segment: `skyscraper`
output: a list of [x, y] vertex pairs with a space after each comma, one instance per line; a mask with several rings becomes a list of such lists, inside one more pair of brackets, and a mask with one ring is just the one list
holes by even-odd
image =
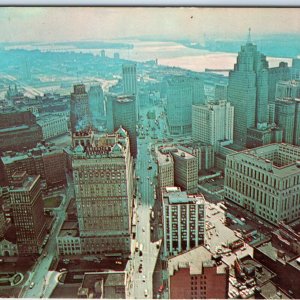
[[276, 86], [278, 82], [283, 80], [284, 81], [290, 80], [291, 76], [291, 70], [286, 62], [280, 62], [278, 67], [269, 68], [268, 73], [269, 73], [268, 78], [268, 100], [269, 104], [275, 103]]
[[116, 95], [110, 94], [112, 95], [108, 95], [107, 102], [107, 128], [111, 133], [118, 129], [121, 126], [128, 132], [130, 141], [130, 149], [131, 155], [135, 158], [137, 154], [137, 142], [136, 127], [137, 123], [136, 104], [135, 106], [136, 98], [134, 95]]
[[234, 142], [245, 147], [247, 140], [247, 129], [252, 128], [262, 130], [267, 127], [268, 117], [268, 111], [267, 107], [268, 103], [268, 63], [265, 56], [257, 50], [257, 46], [251, 43], [250, 31], [246, 45], [242, 46], [237, 58], [237, 62], [234, 66], [234, 70], [229, 72], [228, 97], [228, 101], [233, 105], [235, 110], [234, 125]]
[[91, 119], [92, 126], [97, 129], [100, 127], [103, 120], [105, 116], [104, 103], [104, 97], [102, 87], [99, 85], [92, 85], [89, 90], [88, 94], [89, 102], [89, 108]]
[[296, 145], [300, 145], [300, 81], [291, 80], [293, 81], [281, 81], [277, 83], [276, 91], [275, 110], [275, 122], [279, 127], [283, 129], [283, 142], [284, 142]]
[[123, 94], [126, 95], [134, 95], [136, 100], [136, 113], [139, 114], [139, 102], [138, 97], [137, 82], [136, 65], [137, 64], [134, 63], [130, 64], [123, 64], [122, 66], [123, 86]]
[[85, 89], [85, 85], [83, 84], [77, 84], [72, 88], [74, 89], [72, 93], [71, 92], [70, 109], [71, 107], [70, 116], [71, 128], [72, 132], [78, 131], [83, 129], [91, 125], [90, 118], [89, 102], [88, 95]]
[[204, 209], [205, 203], [203, 195], [188, 195], [187, 192], [181, 192], [180, 188], [174, 187], [165, 187], [163, 194], [163, 209], [164, 251], [166, 256], [175, 254], [185, 250], [189, 250], [194, 247], [204, 244], [205, 222], [205, 211]]
[[201, 78], [185, 76], [172, 76], [167, 78], [163, 84], [166, 86], [166, 90], [167, 106], [166, 105], [167, 119], [170, 133], [173, 134], [179, 134], [179, 135], [191, 133], [192, 127], [192, 104], [204, 104], [204, 89], [203, 82]]
[[20, 256], [29, 256], [35, 254], [40, 254], [42, 244], [46, 234], [46, 225], [44, 213], [44, 206], [41, 191], [40, 175], [28, 176], [24, 170], [19, 172], [15, 172], [13, 176], [13, 181], [9, 190], [10, 196], [10, 201], [14, 223], [16, 230], [18, 251]]
[[136, 64], [134, 63], [132, 64], [124, 64], [122, 65], [123, 85], [123, 90], [124, 94], [129, 95], [137, 95], [137, 81], [136, 68]]
[[126, 131], [121, 127], [113, 134], [108, 134], [101, 137], [94, 142], [85, 143], [85, 146], [79, 144], [74, 148], [72, 165], [73, 169], [75, 192], [82, 252], [87, 254], [94, 253], [104, 254], [107, 253], [113, 253], [126, 256], [130, 253], [130, 239], [132, 210], [133, 188], [133, 160], [130, 154], [129, 139]]
[[206, 144], [216, 146], [217, 141], [224, 140], [233, 141], [233, 131], [234, 113], [234, 109], [232, 105], [225, 100], [215, 102], [210, 102], [205, 105], [193, 105], [192, 116], [192, 134], [193, 140], [198, 142], [202, 142]]

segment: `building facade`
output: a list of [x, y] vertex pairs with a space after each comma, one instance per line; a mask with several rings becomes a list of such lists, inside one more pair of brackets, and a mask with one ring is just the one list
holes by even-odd
[[168, 261], [169, 283], [169, 299], [228, 299], [229, 277], [229, 267], [223, 263], [217, 266], [215, 261], [211, 260], [211, 253], [202, 246], [169, 259]]
[[97, 129], [101, 127], [102, 123], [105, 118], [105, 114], [104, 97], [103, 91], [101, 85], [92, 85], [89, 90], [88, 94], [89, 102], [89, 108], [91, 116], [91, 122], [93, 127]]
[[222, 140], [226, 140], [233, 141], [233, 134], [234, 112], [234, 108], [230, 103], [225, 100], [221, 100], [217, 102], [210, 102], [205, 105], [193, 105], [192, 114], [192, 137], [194, 141], [201, 142], [210, 145], [216, 146], [217, 141]]
[[25, 171], [14, 173], [12, 185], [9, 190], [10, 194], [10, 199], [15, 228], [16, 229], [18, 252], [20, 256], [30, 256], [35, 254], [39, 255], [42, 249], [42, 244], [46, 234], [46, 222], [44, 214], [44, 207], [41, 190], [40, 176], [28, 176]]
[[292, 80], [290, 81], [278, 81], [276, 88], [275, 113], [274, 121], [283, 131], [283, 137], [282, 141], [288, 143], [296, 145], [300, 145], [300, 80]]
[[89, 100], [88, 95], [85, 89], [85, 85], [83, 84], [77, 84], [73, 86], [73, 92], [71, 93], [70, 108], [70, 115], [71, 131], [73, 132], [77, 131], [82, 130], [91, 125], [90, 115], [89, 104]]
[[186, 144], [182, 145], [179, 145], [178, 148], [179, 149], [191, 154], [197, 158], [198, 173], [204, 170], [206, 170], [210, 169], [214, 167], [215, 155], [214, 147], [200, 142], [195, 142]]
[[68, 126], [66, 116], [63, 114], [52, 114], [50, 115], [45, 115], [41, 116], [41, 119], [37, 121], [37, 124], [41, 127], [42, 131], [43, 139], [45, 140], [53, 138], [66, 133], [67, 131], [68, 133]]
[[197, 158], [193, 155], [185, 151], [177, 149], [179, 150], [175, 152], [171, 152], [173, 157], [174, 163], [174, 177], [175, 185], [187, 191], [189, 194], [197, 192], [198, 180], [198, 163]]
[[173, 255], [185, 250], [189, 250], [204, 243], [205, 225], [205, 208], [204, 210], [205, 203], [203, 195], [189, 195], [185, 192], [181, 192], [180, 188], [172, 187], [166, 187], [163, 193], [163, 226], [164, 234], [164, 252], [165, 256]]
[[162, 196], [162, 192], [165, 187], [170, 187], [174, 186], [174, 164], [173, 157], [169, 153], [165, 154], [161, 153], [158, 149], [156, 152], [157, 163], [158, 169], [158, 185], [159, 197], [161, 200]]
[[276, 99], [275, 106], [275, 122], [283, 131], [283, 135], [282, 142], [289, 143], [295, 145], [300, 145], [300, 98], [296, 99], [288, 98], [282, 99]]
[[0, 170], [3, 175], [1, 181], [3, 185], [8, 185], [12, 182], [12, 177], [15, 171], [26, 171], [28, 175], [40, 175], [42, 180], [46, 181], [47, 187], [62, 185], [66, 184], [66, 173], [65, 175], [66, 158], [64, 152], [55, 148], [50, 148], [40, 145], [37, 147], [29, 150], [29, 151], [21, 153], [8, 153], [1, 157], [0, 162]]
[[246, 45], [242, 46], [237, 58], [237, 62], [234, 66], [234, 70], [229, 72], [228, 95], [228, 100], [234, 107], [234, 142], [240, 145], [245, 146], [247, 142], [247, 128], [255, 128], [261, 130], [267, 128], [268, 118], [268, 113], [267, 109], [268, 101], [268, 63], [265, 56], [258, 51], [256, 46], [251, 42], [250, 33]]
[[269, 104], [274, 103], [275, 103], [276, 95], [276, 87], [278, 82], [281, 81], [287, 81], [291, 79], [291, 70], [288, 66], [288, 63], [284, 62], [280, 62], [278, 67], [269, 68], [268, 71], [268, 100]]
[[79, 145], [74, 149], [73, 158], [73, 170], [75, 193], [82, 252], [87, 254], [96, 253], [100, 254], [111, 253], [115, 253], [116, 256], [120, 255], [127, 256], [130, 252], [130, 241], [132, 212], [133, 190], [133, 161], [130, 153], [129, 140], [127, 133], [123, 128], [119, 128], [114, 134], [102, 136], [99, 140], [92, 144], [85, 146]]
[[191, 121], [192, 111], [193, 89], [190, 81], [187, 77], [181, 76], [175, 76], [166, 80], [166, 87], [167, 107], [166, 105], [167, 118], [170, 134], [180, 135], [184, 134], [191, 133], [192, 127], [192, 123]]
[[280, 221], [290, 222], [300, 217], [300, 165], [299, 161], [300, 153], [300, 148], [287, 144], [272, 144], [269, 145], [228, 155], [226, 161], [224, 189], [225, 187], [225, 199], [232, 201], [271, 223], [276, 224]]
[[136, 99], [135, 95], [108, 95], [107, 112], [107, 127], [109, 132], [111, 133], [118, 129], [121, 126], [128, 132], [130, 141], [130, 153], [135, 159], [137, 155], [137, 137], [136, 130], [137, 122]]

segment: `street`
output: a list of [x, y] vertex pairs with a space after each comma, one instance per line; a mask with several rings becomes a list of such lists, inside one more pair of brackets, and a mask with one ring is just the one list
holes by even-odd
[[[56, 278], [58, 273], [54, 271], [49, 271], [53, 258], [57, 258], [57, 253], [56, 238], [65, 219], [66, 215], [66, 209], [68, 205], [71, 198], [74, 197], [73, 186], [71, 179], [67, 177], [68, 181], [68, 185], [66, 191], [66, 195], [63, 199], [60, 207], [54, 210], [56, 220], [52, 229], [50, 233], [49, 240], [44, 249], [41, 256], [39, 257], [34, 266], [27, 281], [20, 292], [19, 297], [27, 298], [50, 297], [51, 294], [57, 283]], [[34, 281], [34, 285], [30, 289], [30, 284]]]

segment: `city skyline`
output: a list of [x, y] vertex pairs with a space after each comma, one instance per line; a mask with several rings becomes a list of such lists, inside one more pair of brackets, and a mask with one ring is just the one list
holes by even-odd
[[[29, 298], [162, 299], [281, 299], [300, 298], [300, 43], [299, 9], [209, 8], [177, 7], [160, 8], [112, 7], [25, 7], [0, 9], [0, 25], [4, 33], [0, 51], [0, 297]], [[14, 42], [23, 38], [24, 42]]]

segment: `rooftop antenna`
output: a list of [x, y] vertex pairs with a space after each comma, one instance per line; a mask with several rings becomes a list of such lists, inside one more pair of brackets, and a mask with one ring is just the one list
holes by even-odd
[[251, 28], [248, 28], [248, 35], [247, 42], [248, 44], [251, 43]]

